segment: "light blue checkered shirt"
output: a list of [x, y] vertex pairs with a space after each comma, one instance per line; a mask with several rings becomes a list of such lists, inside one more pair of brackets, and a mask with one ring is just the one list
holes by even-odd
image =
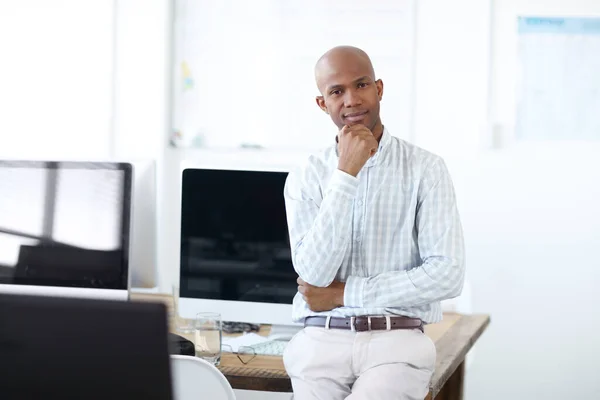
[[364, 315], [401, 315], [420, 318], [426, 323], [439, 322], [443, 316], [440, 301], [458, 296], [463, 286], [465, 266], [463, 235], [452, 182], [444, 162], [440, 157], [392, 136], [385, 129], [378, 150], [356, 177], [337, 170], [338, 158], [336, 145], [310, 157], [305, 165], [289, 174], [284, 191], [294, 267], [299, 276], [310, 285], [326, 287], [334, 280], [345, 281], [344, 306], [328, 312], [312, 312], [298, 292], [293, 302], [293, 319], [300, 322], [308, 315], [326, 315], [346, 317]]

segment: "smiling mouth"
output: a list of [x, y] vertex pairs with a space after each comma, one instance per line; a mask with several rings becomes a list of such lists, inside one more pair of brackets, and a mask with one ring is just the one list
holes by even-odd
[[367, 115], [367, 111], [364, 111], [360, 112], [345, 114], [344, 117], [347, 121], [354, 122], [362, 121], [366, 116]]

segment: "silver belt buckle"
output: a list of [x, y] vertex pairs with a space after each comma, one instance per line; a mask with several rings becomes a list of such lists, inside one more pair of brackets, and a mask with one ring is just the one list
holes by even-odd
[[372, 329], [372, 320], [371, 318], [373, 317], [369, 316], [367, 317], [368, 325], [368, 330], [371, 331]]
[[356, 318], [357, 317], [352, 316], [350, 319], [350, 324], [351, 330], [352, 332], [356, 332], [355, 322]]

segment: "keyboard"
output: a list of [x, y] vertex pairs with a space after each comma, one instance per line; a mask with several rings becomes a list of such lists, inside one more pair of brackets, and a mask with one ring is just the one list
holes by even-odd
[[286, 346], [288, 342], [281, 340], [271, 340], [251, 346], [254, 350], [257, 355], [282, 356]]

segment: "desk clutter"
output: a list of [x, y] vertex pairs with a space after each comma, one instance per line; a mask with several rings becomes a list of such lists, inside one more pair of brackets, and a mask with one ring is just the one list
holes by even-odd
[[[288, 342], [284, 340], [272, 340], [253, 332], [249, 332], [239, 336], [223, 338], [221, 351], [238, 354], [238, 358], [245, 364], [251, 360], [255, 355], [282, 356]], [[175, 333], [169, 332], [169, 352], [173, 355], [181, 355], [196, 356], [196, 346], [194, 341]]]
[[268, 340], [263, 342], [250, 346], [247, 352], [244, 352], [245, 348], [238, 349], [238, 354], [266, 355], [269, 356], [283, 356], [283, 353], [289, 341], [279, 340]]
[[223, 332], [228, 334], [243, 333], [254, 332], [258, 332], [260, 328], [259, 325], [246, 323], [227, 321], [223, 321], [222, 326]]
[[195, 356], [195, 346], [193, 342], [181, 336], [174, 333], [170, 332], [168, 336], [169, 340], [169, 353], [172, 355], [180, 355]]
[[288, 341], [282, 340], [273, 340], [255, 333], [248, 333], [243, 335], [224, 339], [222, 346], [222, 351], [236, 353], [241, 356], [239, 357], [241, 362], [246, 363], [245, 359], [249, 358], [252, 356], [261, 355], [282, 356]]

